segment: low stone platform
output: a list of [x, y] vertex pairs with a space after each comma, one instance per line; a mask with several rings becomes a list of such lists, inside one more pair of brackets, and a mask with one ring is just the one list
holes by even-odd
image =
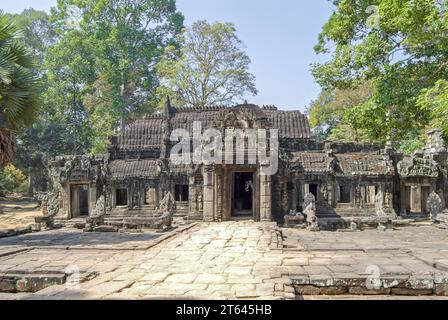
[[331, 232], [310, 233], [297, 230], [284, 230], [284, 243], [286, 259], [283, 264], [294, 266], [284, 268], [290, 277], [296, 290], [299, 295], [342, 295], [346, 294], [363, 295], [385, 295], [389, 294], [404, 295], [433, 295], [448, 296], [448, 249], [446, 245], [448, 238], [448, 231], [434, 226], [424, 226], [418, 227], [405, 227], [400, 229], [384, 231], [370, 230], [349, 233]]
[[9, 238], [0, 239], [0, 274], [57, 274], [75, 269], [84, 274], [94, 275], [84, 279], [76, 286], [70, 286], [66, 283], [49, 286], [35, 293], [2, 293], [0, 297], [4, 299], [236, 299], [315, 299], [321, 295], [324, 300], [331, 296], [364, 298], [371, 294], [397, 298], [406, 295], [424, 295], [428, 298], [442, 298], [447, 294], [448, 254], [448, 231], [433, 226], [411, 227], [382, 232], [375, 230], [345, 233], [333, 232], [310, 232], [305, 230], [281, 229], [272, 223], [255, 223], [248, 221], [217, 223], [201, 223], [185, 226], [165, 234], [121, 234], [117, 233], [95, 234], [63, 229]]

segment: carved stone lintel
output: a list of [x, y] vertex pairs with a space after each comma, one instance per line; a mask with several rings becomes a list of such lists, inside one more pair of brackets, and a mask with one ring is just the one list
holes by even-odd
[[398, 171], [401, 177], [428, 177], [437, 178], [439, 173], [437, 163], [433, 160], [414, 157], [410, 158], [406, 158], [399, 162], [397, 166], [398, 167]]

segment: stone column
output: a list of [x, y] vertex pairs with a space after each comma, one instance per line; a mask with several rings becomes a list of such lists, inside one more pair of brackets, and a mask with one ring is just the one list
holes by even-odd
[[197, 207], [196, 198], [197, 200], [195, 181], [195, 177], [196, 176], [193, 175], [189, 176], [189, 215], [195, 215], [197, 214], [197, 210], [196, 210], [198, 206]]
[[203, 203], [203, 217], [205, 222], [213, 222], [214, 220], [214, 173], [212, 167], [204, 167], [203, 175], [204, 179]]
[[331, 207], [335, 207], [335, 196], [334, 185], [333, 183], [329, 183], [327, 187], [328, 193], [328, 203]]
[[296, 210], [298, 206], [298, 190], [297, 183], [297, 179], [294, 175], [293, 179], [293, 183], [292, 198], [292, 208], [290, 209]]
[[78, 217], [80, 214], [79, 201], [80, 203], [79, 196], [79, 189], [75, 189], [75, 187], [71, 193], [73, 197], [71, 200], [71, 217], [72, 219]]
[[88, 198], [89, 203], [89, 207], [88, 212], [89, 210], [89, 216], [90, 216], [95, 212], [96, 212], [97, 191], [97, 187], [96, 183], [92, 183], [90, 187], [89, 185], [89, 200]]
[[272, 177], [267, 175], [260, 175], [260, 218], [261, 222], [268, 222], [272, 221], [272, 196], [271, 185]]
[[215, 220], [219, 221], [223, 221], [224, 220], [223, 211], [223, 177], [222, 172], [223, 172], [222, 168], [219, 168], [215, 174], [215, 196]]
[[225, 166], [223, 174], [224, 175], [223, 194], [224, 194], [223, 201], [223, 217], [224, 221], [229, 221], [231, 218], [231, 211], [232, 187], [231, 182], [232, 184], [231, 174], [228, 169]]

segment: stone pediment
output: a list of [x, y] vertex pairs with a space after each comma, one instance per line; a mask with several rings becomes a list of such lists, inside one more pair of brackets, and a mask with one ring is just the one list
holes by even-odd
[[263, 128], [267, 129], [267, 119], [265, 114], [259, 108], [251, 107], [236, 107], [220, 110], [215, 116], [213, 127], [223, 130], [226, 129], [238, 129], [242, 130]]
[[398, 172], [401, 177], [427, 177], [438, 178], [438, 167], [436, 162], [432, 160], [428, 159], [418, 158], [413, 158], [409, 157], [404, 159], [397, 164]]
[[[52, 165], [51, 177], [58, 179], [60, 183], [73, 182], [96, 181], [98, 178], [98, 171], [103, 168], [98, 168], [98, 164], [96, 164], [95, 158], [90, 156], [68, 156], [66, 157], [60, 157], [56, 160], [55, 164], [59, 165]], [[105, 174], [104, 170], [102, 170], [101, 174]]]

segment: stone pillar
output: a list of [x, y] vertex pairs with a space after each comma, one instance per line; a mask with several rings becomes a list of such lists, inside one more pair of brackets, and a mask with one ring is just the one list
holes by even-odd
[[222, 193], [223, 189], [223, 183], [222, 168], [218, 168], [220, 169], [215, 170], [214, 177], [214, 182], [215, 180], [214, 186], [215, 190], [214, 207], [214, 214], [215, 212], [214, 220], [218, 221], [222, 221], [224, 219], [222, 209], [222, 203], [223, 197]]
[[73, 198], [71, 198], [71, 219], [78, 217], [80, 215], [79, 200], [79, 190], [74, 188], [72, 193], [71, 194]]
[[283, 178], [282, 184], [281, 182], [283, 192], [282, 193], [281, 206], [283, 209], [283, 213], [281, 214], [285, 215], [289, 213], [290, 207], [290, 191], [288, 188], [288, 180], [287, 178]]
[[273, 220], [272, 217], [272, 194], [271, 185], [272, 177], [268, 175], [260, 175], [260, 218], [261, 222], [269, 222]]
[[89, 188], [89, 200], [88, 198], [89, 203], [89, 207], [88, 212], [89, 210], [89, 216], [90, 216], [95, 212], [96, 212], [97, 191], [97, 187], [96, 183], [94, 184], [92, 184]]
[[203, 203], [203, 217], [205, 222], [213, 222], [214, 220], [214, 173], [212, 167], [204, 167], [203, 175], [204, 179]]
[[223, 217], [224, 221], [229, 221], [231, 218], [231, 208], [232, 194], [231, 196], [232, 190], [232, 185], [231, 173], [228, 169], [224, 167], [224, 171], [223, 173], [224, 177], [223, 192], [224, 195], [223, 200]]
[[292, 200], [292, 208], [290, 209], [296, 210], [298, 206], [298, 189], [296, 177], [294, 177], [293, 180]]
[[335, 196], [334, 185], [333, 183], [329, 183], [327, 187], [328, 197], [328, 203], [331, 207], [335, 207]]
[[189, 215], [195, 215], [197, 214], [197, 210], [196, 210], [198, 207], [196, 202], [197, 196], [196, 194], [195, 177], [196, 176], [192, 175], [190, 176], [189, 177]]

